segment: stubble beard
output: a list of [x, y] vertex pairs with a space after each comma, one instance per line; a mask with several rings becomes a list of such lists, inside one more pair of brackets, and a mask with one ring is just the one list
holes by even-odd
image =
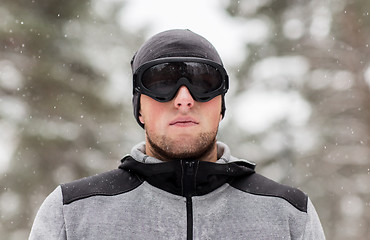
[[213, 132], [201, 133], [196, 137], [188, 140], [181, 138], [174, 140], [169, 138], [165, 136], [154, 136], [146, 132], [147, 143], [153, 155], [158, 159], [165, 161], [185, 159], [200, 160], [204, 158], [213, 150], [216, 145], [217, 130]]

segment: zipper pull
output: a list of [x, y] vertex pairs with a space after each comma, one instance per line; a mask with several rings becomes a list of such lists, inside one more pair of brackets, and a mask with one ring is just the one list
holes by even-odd
[[194, 173], [194, 162], [192, 161], [185, 161], [185, 167], [186, 165], [185, 170], [185, 174], [188, 175], [193, 175]]
[[195, 176], [196, 172], [195, 170], [197, 162], [191, 161], [187, 161], [185, 160], [182, 162], [183, 168], [182, 187], [183, 191], [183, 196], [190, 197], [194, 194], [195, 190]]

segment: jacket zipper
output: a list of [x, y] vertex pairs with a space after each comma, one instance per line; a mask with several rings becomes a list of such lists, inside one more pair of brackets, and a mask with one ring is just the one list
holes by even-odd
[[192, 240], [193, 238], [193, 215], [192, 202], [192, 198], [190, 197], [186, 197], [186, 201], [187, 217], [187, 238], [188, 240]]
[[183, 194], [186, 198], [187, 223], [187, 238], [188, 240], [192, 240], [193, 238], [193, 212], [192, 195], [194, 191], [194, 182], [195, 172], [194, 168], [196, 163], [192, 161], [183, 161]]

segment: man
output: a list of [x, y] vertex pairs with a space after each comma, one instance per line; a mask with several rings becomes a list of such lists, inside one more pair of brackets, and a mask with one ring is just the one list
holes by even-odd
[[315, 210], [309, 198], [300, 190], [276, 183], [254, 172], [255, 165], [247, 161], [231, 156], [228, 146], [216, 140], [218, 126], [225, 113], [225, 95], [228, 89], [228, 76], [214, 47], [204, 38], [188, 30], [170, 30], [155, 35], [142, 46], [135, 55], [131, 63], [133, 74], [133, 102], [135, 119], [145, 129], [146, 141], [134, 147], [130, 155], [124, 157], [118, 169], [58, 186], [43, 203], [37, 215], [29, 239], [208, 239], [325, 239], [321, 225]]

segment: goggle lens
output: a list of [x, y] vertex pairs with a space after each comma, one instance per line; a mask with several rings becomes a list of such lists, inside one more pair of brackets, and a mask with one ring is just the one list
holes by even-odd
[[188, 79], [190, 83], [194, 88], [195, 91], [199, 93], [206, 93], [211, 92], [217, 89], [221, 86], [222, 82], [222, 77], [220, 73], [213, 67], [203, 63], [194, 63], [191, 62], [187, 63], [164, 63], [153, 66], [148, 69], [143, 73], [142, 78], [142, 83], [144, 87], [151, 91], [160, 91], [165, 94], [170, 93], [177, 84], [178, 80], [182, 78]]
[[139, 68], [136, 74], [136, 90], [141, 93], [145, 94], [161, 102], [169, 101], [174, 97], [179, 88], [183, 85], [187, 87], [195, 100], [200, 101], [208, 101], [212, 98], [223, 93], [226, 93], [228, 86], [228, 82], [227, 75], [223, 67], [214, 63], [210, 64], [205, 62], [183, 61], [172, 61], [168, 62], [162, 62], [155, 64], [144, 65], [143, 68]]

